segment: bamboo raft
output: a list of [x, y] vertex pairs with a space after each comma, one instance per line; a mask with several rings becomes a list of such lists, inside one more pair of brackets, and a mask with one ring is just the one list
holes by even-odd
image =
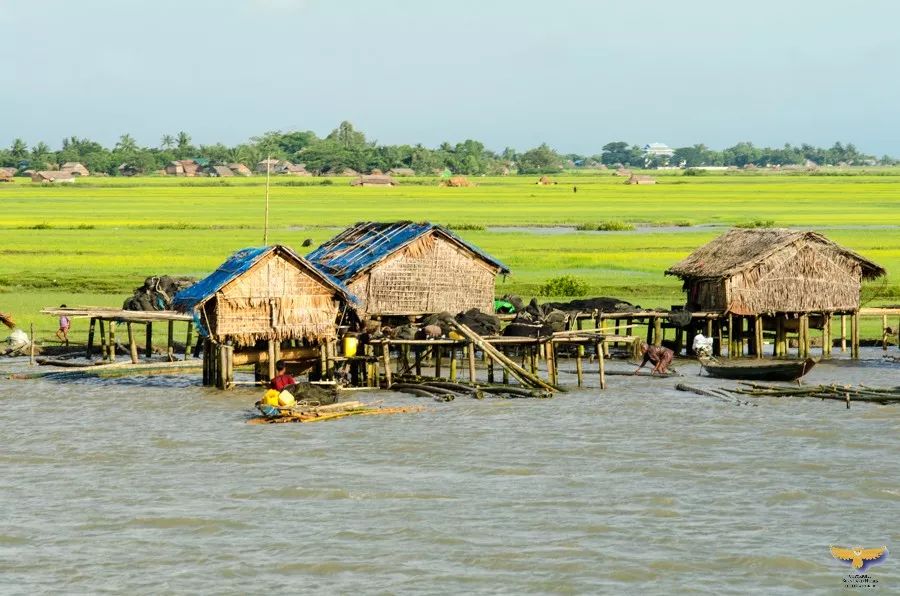
[[308, 423], [339, 419], [352, 416], [375, 415], [384, 415], [421, 412], [425, 410], [423, 406], [382, 407], [381, 402], [373, 403], [364, 403], [357, 400], [329, 405], [312, 405], [299, 403], [291, 408], [278, 408], [271, 406], [258, 406], [262, 416], [255, 417], [248, 420], [248, 424]]
[[758, 383], [740, 382], [741, 387], [731, 388], [699, 388], [680, 383], [675, 386], [677, 390], [723, 399], [729, 397], [734, 398], [738, 396], [751, 397], [804, 397], [842, 401], [850, 408], [851, 401], [867, 402], [885, 404], [900, 403], [900, 386], [892, 388], [880, 388], [863, 385], [856, 386], [835, 384], [801, 387], [797, 386], [767, 385]]

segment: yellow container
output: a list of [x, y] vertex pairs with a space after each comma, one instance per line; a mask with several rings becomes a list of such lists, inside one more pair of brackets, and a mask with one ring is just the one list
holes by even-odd
[[277, 405], [283, 407], [291, 407], [295, 405], [296, 401], [293, 395], [289, 391], [285, 390], [278, 395], [277, 400]]
[[273, 406], [279, 406], [279, 398], [280, 392], [273, 389], [269, 389], [265, 394], [262, 401], [263, 404]]
[[356, 356], [358, 347], [358, 338], [356, 337], [347, 335], [343, 339], [343, 351], [345, 357], [352, 357]]

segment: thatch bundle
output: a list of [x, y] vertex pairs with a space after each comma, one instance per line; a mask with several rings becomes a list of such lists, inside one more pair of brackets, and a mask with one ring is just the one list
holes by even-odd
[[545, 175], [540, 178], [536, 184], [539, 185], [553, 185], [558, 183], [554, 181], [547, 176]]
[[705, 245], [666, 271], [666, 275], [674, 275], [684, 279], [684, 288], [688, 293], [688, 306], [695, 309], [721, 311], [742, 315], [784, 313], [853, 311], [859, 308], [861, 281], [885, 275], [884, 269], [854, 252], [834, 243], [818, 233], [778, 229], [734, 229]]
[[448, 187], [473, 187], [476, 185], [470, 181], [467, 177], [463, 176], [453, 176], [448, 179], [441, 182], [441, 186]]
[[656, 184], [656, 180], [652, 177], [647, 175], [638, 175], [632, 174], [625, 183], [631, 185], [649, 185]]

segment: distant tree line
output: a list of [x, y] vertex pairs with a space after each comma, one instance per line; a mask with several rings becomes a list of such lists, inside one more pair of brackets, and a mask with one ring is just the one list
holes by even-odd
[[121, 164], [128, 164], [132, 170], [149, 173], [162, 169], [173, 160], [203, 158], [214, 164], [242, 163], [251, 167], [267, 157], [304, 164], [309, 171], [321, 173], [351, 169], [361, 172], [399, 168], [409, 168], [421, 174], [431, 174], [448, 170], [453, 173], [468, 175], [494, 175], [515, 172], [522, 174], [549, 174], [568, 168], [588, 168], [606, 166], [650, 167], [677, 166], [692, 168], [706, 166], [735, 166], [802, 165], [810, 162], [820, 165], [869, 165], [873, 164], [894, 165], [897, 161], [886, 155], [879, 160], [859, 152], [853, 144], [836, 143], [830, 148], [819, 148], [806, 144], [777, 148], [757, 147], [746, 141], [718, 152], [701, 144], [674, 149], [672, 156], [650, 156], [639, 146], [620, 141], [607, 143], [597, 155], [561, 154], [545, 144], [520, 153], [509, 147], [499, 153], [486, 149], [481, 142], [469, 139], [455, 144], [443, 143], [435, 149], [420, 145], [383, 145], [369, 139], [346, 120], [322, 139], [312, 131], [268, 132], [235, 146], [221, 144], [195, 145], [187, 132], [163, 135], [157, 147], [141, 147], [130, 134], [123, 134], [111, 149], [86, 138], [71, 137], [63, 139], [60, 149], [54, 150], [42, 141], [30, 147], [23, 139], [16, 138], [7, 149], [0, 149], [0, 166], [36, 170], [53, 169], [67, 162], [80, 162], [93, 172], [115, 175]]

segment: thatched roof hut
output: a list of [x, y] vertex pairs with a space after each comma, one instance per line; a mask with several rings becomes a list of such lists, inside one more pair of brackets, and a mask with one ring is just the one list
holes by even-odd
[[783, 229], [734, 229], [703, 246], [666, 271], [666, 275], [673, 275], [683, 279], [689, 308], [745, 315], [822, 312], [853, 312], [859, 308], [861, 281], [885, 275], [882, 267], [814, 232]]
[[361, 314], [404, 315], [444, 312], [456, 313], [473, 308], [492, 313], [496, 274], [509, 274], [509, 269], [496, 259], [460, 238], [444, 227], [429, 223], [405, 222], [391, 223], [363, 222], [349, 228], [308, 255], [309, 261], [344, 284], [361, 301], [358, 310]]
[[117, 167], [117, 171], [118, 175], [123, 176], [129, 177], [134, 176], [141, 174], [141, 170], [135, 165], [127, 162], [124, 162]]
[[398, 168], [393, 168], [386, 173], [391, 176], [400, 177], [407, 177], [416, 176], [416, 171], [410, 168], [400, 167]]
[[36, 171], [31, 174], [31, 178], [32, 182], [37, 182], [46, 184], [75, 183], [75, 178], [71, 171]]
[[440, 186], [451, 187], [469, 187], [476, 186], [467, 177], [463, 176], [453, 176], [448, 179], [442, 181]]
[[244, 345], [252, 345], [261, 340], [276, 340], [303, 339], [313, 341], [335, 337], [338, 312], [342, 304], [354, 300], [344, 287], [286, 246], [275, 245], [261, 248], [249, 248], [236, 252], [212, 274], [176, 295], [174, 302], [178, 310], [194, 314], [202, 334], [218, 342], [231, 341]]
[[280, 160], [272, 158], [274, 159], [267, 159], [259, 161], [255, 168], [256, 173], [264, 174], [268, 171], [273, 174], [276, 173], [276, 168], [280, 162]]
[[90, 174], [89, 170], [85, 166], [79, 162], [67, 162], [60, 166], [60, 171], [66, 171], [70, 172], [75, 176], [89, 176]]
[[279, 173], [280, 173], [292, 176], [312, 176], [312, 173], [306, 170], [305, 166], [302, 164], [293, 164], [288, 162], [283, 168], [280, 168]]
[[207, 167], [207, 172], [209, 176], [216, 177], [233, 177], [234, 173], [229, 167], [222, 165], [216, 165]]
[[539, 185], [554, 185], [558, 183], [552, 180], [552, 179], [545, 175], [540, 178], [536, 184]]
[[373, 174], [371, 175], [361, 175], [350, 182], [351, 186], [361, 186], [365, 187], [370, 186], [397, 186], [398, 184], [391, 176], [380, 174]]
[[185, 174], [184, 169], [180, 161], [172, 161], [167, 164], [165, 168], [165, 172], [167, 175], [178, 176], [184, 176]]
[[235, 175], [242, 176], [252, 176], [253, 172], [247, 166], [242, 163], [231, 163], [227, 165], [232, 171]]
[[625, 184], [642, 185], [649, 185], [656, 184], [656, 179], [650, 176], [646, 175], [637, 175], [633, 174], [626, 180]]

